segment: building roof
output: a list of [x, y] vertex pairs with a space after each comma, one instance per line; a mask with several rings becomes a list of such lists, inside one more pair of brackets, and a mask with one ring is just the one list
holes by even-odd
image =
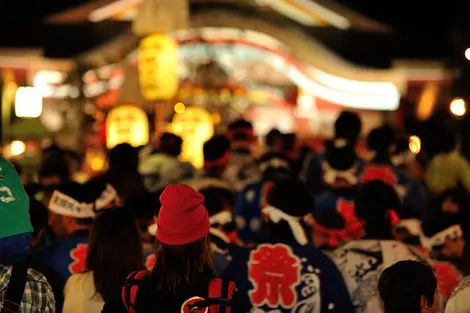
[[[393, 61], [397, 59], [410, 59], [441, 60], [450, 57], [445, 44], [431, 36], [421, 36], [417, 38], [411, 38], [406, 35], [389, 32], [346, 30], [329, 27], [313, 27], [300, 24], [273, 10], [264, 11], [260, 10], [254, 10], [251, 5], [236, 3], [231, 0], [217, 0], [210, 2], [203, 0], [192, 0], [191, 5], [191, 16], [216, 11], [225, 11], [254, 19], [263, 19], [279, 26], [296, 29], [322, 44], [344, 59], [363, 67], [376, 68], [389, 68]], [[94, 63], [100, 65], [107, 62], [116, 62], [136, 46], [137, 38], [131, 34], [131, 21], [114, 21], [90, 22], [82, 21], [83, 16], [88, 16], [90, 12], [99, 7], [114, 2], [113, 0], [99, 0], [52, 17], [42, 25], [16, 25], [0, 29], [0, 47], [23, 48], [39, 48], [43, 50], [45, 57], [70, 59], [82, 56], [85, 63]], [[320, 0], [325, 3], [330, 0]], [[16, 32], [10, 32], [13, 27]]]

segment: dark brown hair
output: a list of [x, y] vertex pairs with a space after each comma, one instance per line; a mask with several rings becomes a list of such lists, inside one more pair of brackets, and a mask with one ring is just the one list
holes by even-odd
[[144, 268], [143, 248], [137, 223], [131, 213], [122, 208], [107, 209], [100, 213], [93, 224], [88, 244], [87, 267], [89, 271], [93, 271], [93, 276], [96, 290], [102, 297], [105, 302], [109, 301], [111, 296], [123, 283], [127, 275], [133, 271], [140, 270]]
[[158, 289], [166, 289], [173, 293], [177, 293], [178, 287], [183, 286], [189, 286], [198, 281], [201, 276], [208, 274], [214, 276], [214, 269], [212, 257], [212, 253], [210, 249], [210, 243], [207, 236], [201, 239], [183, 246], [170, 246], [157, 242], [156, 251], [156, 262], [152, 273], [152, 277]]

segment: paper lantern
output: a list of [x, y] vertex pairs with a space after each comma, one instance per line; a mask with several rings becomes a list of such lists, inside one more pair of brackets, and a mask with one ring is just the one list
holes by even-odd
[[171, 99], [176, 95], [179, 81], [178, 72], [178, 47], [176, 41], [166, 35], [154, 34], [143, 39], [140, 44], [139, 51], [139, 80], [142, 93], [145, 98], [149, 100], [167, 100]]
[[124, 143], [128, 143], [133, 146], [136, 147], [147, 144], [149, 140], [149, 122], [146, 113], [140, 108], [133, 106], [121, 106], [110, 111], [106, 120], [106, 145], [108, 149], [110, 149], [119, 144]]
[[188, 107], [181, 113], [175, 114], [171, 124], [169, 126], [169, 131], [179, 136], [183, 139], [183, 143], [182, 152], [180, 157], [182, 161], [186, 161], [192, 163], [197, 168], [201, 168], [203, 165], [203, 144], [214, 135], [214, 127], [211, 115], [204, 109], [197, 107]]

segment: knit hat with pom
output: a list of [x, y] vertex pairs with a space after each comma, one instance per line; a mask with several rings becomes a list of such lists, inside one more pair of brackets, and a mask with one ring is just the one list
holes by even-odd
[[158, 241], [166, 245], [177, 246], [184, 245], [198, 240], [204, 237], [208, 234], [210, 226], [209, 216], [207, 210], [203, 204], [205, 198], [189, 186], [182, 184], [176, 184], [167, 186], [160, 197], [160, 201], [162, 205], [160, 211], [157, 221], [157, 231], [156, 236]]

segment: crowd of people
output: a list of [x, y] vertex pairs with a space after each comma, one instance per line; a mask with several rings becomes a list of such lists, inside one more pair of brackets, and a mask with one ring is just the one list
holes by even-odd
[[250, 122], [240, 119], [231, 123], [226, 134], [214, 136], [203, 145], [204, 165], [202, 171], [178, 159], [182, 148], [182, 139], [167, 132], [149, 146], [136, 148], [122, 143], [108, 152], [108, 170], [82, 184], [74, 181], [81, 157], [54, 146], [45, 150], [37, 182], [25, 181], [20, 168], [0, 157], [0, 292], [1, 312], [126, 313], [162, 312], [201, 313], [273, 312], [354, 313], [434, 313], [445, 309], [447, 313], [466, 313], [466, 293], [470, 291], [470, 262], [468, 205], [470, 188], [470, 164], [459, 153], [458, 137], [452, 131], [443, 131], [444, 137], [434, 140], [433, 155], [413, 154], [406, 138], [387, 125], [371, 130], [365, 138], [366, 148], [361, 147], [362, 123], [357, 114], [345, 111], [336, 119], [334, 137], [326, 141], [321, 152], [300, 144], [295, 135], [271, 130], [264, 139], [262, 153], [254, 154], [259, 141]]

